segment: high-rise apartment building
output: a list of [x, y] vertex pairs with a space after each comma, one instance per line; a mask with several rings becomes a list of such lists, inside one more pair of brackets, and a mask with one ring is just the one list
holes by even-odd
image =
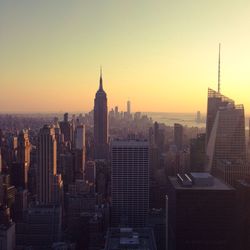
[[107, 101], [107, 97], [105, 92], [103, 88], [102, 71], [100, 77], [99, 87], [98, 91], [96, 93], [94, 103], [94, 151], [95, 159], [107, 159], [108, 153], [108, 114]]
[[133, 227], [144, 226], [145, 224], [149, 208], [149, 146], [148, 141], [142, 140], [113, 140], [111, 147], [111, 185], [112, 207], [112, 226], [126, 226]]
[[57, 176], [57, 147], [54, 128], [46, 125], [40, 130], [38, 137], [38, 163], [37, 180], [38, 200], [40, 204], [45, 205], [53, 203], [57, 203], [60, 201], [56, 199], [61, 195], [57, 195], [62, 191], [62, 181], [59, 174]]

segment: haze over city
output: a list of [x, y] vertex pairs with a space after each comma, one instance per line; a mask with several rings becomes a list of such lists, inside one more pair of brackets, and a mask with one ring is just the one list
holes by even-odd
[[232, 97], [238, 103], [244, 103], [246, 114], [250, 113], [249, 85], [250, 81], [249, 68], [250, 48], [249, 19], [250, 1], [243, 1], [153, 1], [144, 0], [132, 1], [47, 1], [13, 1], [1, 0], [0, 7], [0, 84], [1, 89], [0, 112], [28, 112], [89, 111], [93, 109], [93, 99], [98, 85], [100, 64], [103, 66], [103, 82], [108, 95], [108, 105], [109, 109], [117, 105], [123, 110], [128, 99], [132, 101], [133, 111], [176, 112], [195, 112], [199, 110], [206, 112], [207, 87], [217, 88], [218, 43], [222, 43], [221, 56], [221, 87], [223, 94]]
[[250, 2], [245, 0], [234, 1], [176, 0], [81, 0], [23, 1], [0, 0], [0, 250], [237, 250], [250, 250], [250, 218], [250, 73]]

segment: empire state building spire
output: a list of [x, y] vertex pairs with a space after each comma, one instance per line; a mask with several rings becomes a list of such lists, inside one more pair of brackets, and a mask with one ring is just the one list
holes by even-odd
[[94, 149], [95, 159], [107, 159], [108, 153], [108, 113], [107, 100], [107, 96], [103, 88], [102, 72], [102, 68], [100, 68], [100, 75], [99, 88], [97, 92], [96, 93], [94, 103]]
[[102, 73], [102, 67], [100, 67], [100, 77], [99, 86], [99, 90], [103, 91], [103, 86]]

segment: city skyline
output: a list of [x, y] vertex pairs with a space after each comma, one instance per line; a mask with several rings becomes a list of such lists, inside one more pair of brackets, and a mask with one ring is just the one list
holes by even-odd
[[1, 36], [0, 83], [1, 88], [0, 113], [18, 113], [80, 111], [88, 112], [94, 108], [93, 98], [98, 84], [98, 74], [99, 64], [103, 65], [103, 77], [108, 99], [108, 110], [118, 105], [121, 110], [126, 110], [126, 101], [130, 100], [132, 104], [132, 112], [195, 112], [199, 110], [204, 114], [206, 110], [206, 101], [207, 88], [217, 89], [218, 44], [221, 43], [221, 93], [234, 98], [237, 103], [244, 103], [246, 114], [250, 114], [250, 102], [248, 96], [250, 77], [248, 73], [248, 59], [250, 55], [248, 28], [250, 24], [248, 16], [249, 3], [243, 0], [237, 3], [225, 1], [200, 2], [192, 1], [186, 3], [179, 1], [174, 3], [167, 1], [154, 2], [150, 1], [133, 1], [80, 2], [69, 2], [47, 1], [36, 3], [28, 0], [14, 3], [5, 0], [0, 3], [0, 32]]
[[121, 249], [174, 250], [250, 250], [250, 244], [250, 86], [249, 62], [250, 54], [250, 2], [245, 0], [223, 0], [219, 1], [191, 0], [135, 0], [88, 0], [18, 1], [0, 0], [0, 233], [0, 250], [117, 250]]

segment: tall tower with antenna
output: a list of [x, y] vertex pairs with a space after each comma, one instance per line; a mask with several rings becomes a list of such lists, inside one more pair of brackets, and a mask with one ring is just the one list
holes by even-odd
[[94, 151], [95, 159], [107, 159], [108, 155], [108, 116], [107, 97], [106, 93], [103, 88], [102, 68], [100, 68], [100, 73], [99, 88], [97, 92], [96, 93], [94, 103]]
[[219, 50], [218, 65], [218, 93], [220, 93], [221, 86], [220, 79], [220, 65], [221, 61], [220, 63], [220, 57], [221, 45], [219, 42]]

